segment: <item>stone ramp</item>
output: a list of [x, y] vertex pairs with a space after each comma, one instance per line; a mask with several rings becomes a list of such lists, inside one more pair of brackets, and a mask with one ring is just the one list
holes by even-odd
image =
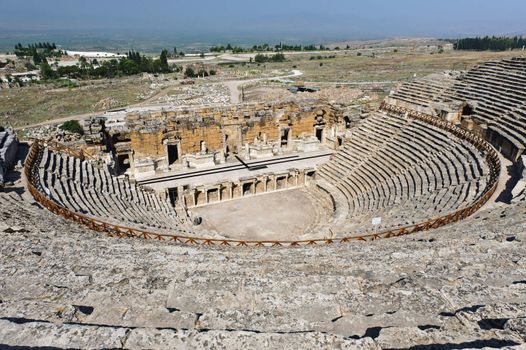
[[14, 165], [16, 158], [17, 151], [18, 147], [18, 141], [15, 134], [11, 131], [4, 131], [0, 131], [0, 188], [4, 187], [6, 180], [7, 173]]

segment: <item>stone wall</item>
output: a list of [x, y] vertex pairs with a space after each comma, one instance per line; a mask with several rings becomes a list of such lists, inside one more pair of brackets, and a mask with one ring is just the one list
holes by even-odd
[[152, 131], [150, 132], [132, 131], [130, 134], [131, 143], [131, 147], [137, 157], [140, 158], [144, 156], [156, 157], [164, 155], [163, 139], [163, 135], [161, 131]]
[[183, 194], [180, 200], [184, 201], [181, 204], [189, 208], [199, 206], [237, 199], [278, 191], [286, 190], [303, 187], [307, 185], [309, 180], [314, 178], [315, 173], [315, 169], [292, 169], [283, 172], [263, 174], [251, 177], [246, 177], [242, 178], [237, 181], [230, 181], [207, 185], [202, 185], [185, 189], [182, 187], [177, 190]]
[[126, 117], [126, 132], [131, 144], [130, 158], [134, 163], [147, 161], [158, 164], [161, 168], [168, 169], [168, 154], [166, 145], [178, 144], [179, 150], [179, 162], [185, 155], [199, 153], [205, 148], [207, 152], [219, 152], [223, 154], [239, 153], [247, 143], [252, 143], [257, 138], [264, 138], [270, 143], [280, 143], [283, 130], [288, 130], [288, 139], [292, 140], [303, 137], [316, 135], [316, 128], [328, 128], [341, 124], [342, 131], [344, 130], [343, 111], [333, 105], [323, 105], [303, 102], [300, 104], [292, 102], [274, 104], [246, 104], [221, 107], [210, 107], [194, 109], [180, 109], [171, 111], [141, 112], [128, 113]]
[[221, 128], [219, 125], [214, 124], [214, 125], [192, 128], [184, 128], [176, 129], [177, 133], [175, 139], [180, 140], [181, 150], [181, 154], [195, 153], [199, 152], [201, 148], [201, 142], [205, 142], [206, 148], [212, 151], [218, 151], [222, 149], [222, 140], [223, 138]]

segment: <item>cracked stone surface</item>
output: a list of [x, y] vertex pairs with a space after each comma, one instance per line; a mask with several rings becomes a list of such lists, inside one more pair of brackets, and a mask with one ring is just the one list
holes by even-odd
[[526, 202], [478, 213], [462, 222], [439, 229], [398, 238], [369, 242], [297, 248], [229, 248], [183, 246], [165, 242], [110, 238], [66, 221], [31, 203], [29, 198], [3, 192], [0, 196], [0, 342], [7, 346], [72, 348], [193, 348], [239, 349], [260, 348], [298, 349], [309, 348], [360, 349], [521, 348], [526, 341]]

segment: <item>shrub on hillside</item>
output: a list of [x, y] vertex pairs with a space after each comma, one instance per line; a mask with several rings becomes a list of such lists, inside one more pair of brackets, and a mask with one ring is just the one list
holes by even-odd
[[75, 120], [69, 120], [71, 121], [67, 121], [60, 126], [59, 128], [62, 130], [72, 132], [72, 133], [83, 134], [83, 129], [79, 122]]
[[194, 71], [191, 67], [190, 67], [186, 68], [186, 69], [184, 73], [185, 78], [192, 78], [196, 77], [196, 75]]

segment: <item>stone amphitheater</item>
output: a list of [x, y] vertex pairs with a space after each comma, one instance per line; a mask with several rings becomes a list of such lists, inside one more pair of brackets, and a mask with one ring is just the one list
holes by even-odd
[[94, 118], [86, 123], [84, 141], [67, 145], [48, 140], [32, 140], [17, 151], [24, 166], [4, 166], [14, 183], [0, 191], [1, 222], [0, 339], [1, 348], [277, 348], [442, 349], [523, 348], [526, 343], [526, 100], [526, 58], [486, 62], [466, 72], [447, 72], [402, 84], [389, 95], [378, 110], [367, 115], [352, 116], [340, 105], [313, 102], [241, 105], [167, 111], [128, 111], [118, 116]]

